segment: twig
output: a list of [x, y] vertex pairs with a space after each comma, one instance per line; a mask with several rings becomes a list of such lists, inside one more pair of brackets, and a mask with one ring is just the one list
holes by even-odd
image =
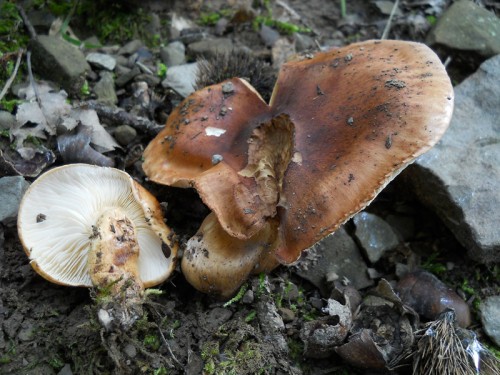
[[381, 35], [381, 40], [387, 39], [389, 33], [391, 28], [392, 20], [399, 5], [399, 0], [396, 0], [391, 11], [389, 18], [383, 32], [382, 37]]
[[12, 84], [17, 74], [20, 64], [21, 59], [24, 52], [22, 48], [18, 50], [17, 56], [17, 60], [13, 72], [5, 84], [1, 92], [0, 93], [0, 100], [2, 100]]
[[[176, 364], [181, 368], [183, 368], [183, 366], [180, 362], [175, 356], [172, 350], [171, 349], [170, 345], [166, 339], [164, 335], [160, 326], [160, 324], [156, 323], [159, 332], [163, 342], [165, 345], [169, 353]], [[149, 306], [154, 313], [156, 314], [159, 319], [161, 319], [161, 316], [154, 306], [151, 304]]]
[[40, 98], [37, 85], [34, 79], [31, 66], [31, 51], [27, 50], [27, 66], [30, 83], [30, 84], [33, 88], [36, 99], [37, 102], [41, 110], [42, 106], [41, 100]]
[[88, 101], [80, 104], [79, 107], [95, 110], [99, 117], [104, 119], [111, 123], [111, 125], [127, 125], [131, 126], [137, 130], [153, 135], [157, 135], [162, 128], [164, 127], [143, 117], [135, 116], [125, 111], [118, 108], [113, 108], [101, 103], [94, 101]]
[[27, 15], [22, 7], [23, 6], [17, 5], [17, 9], [29, 34], [31, 39], [37, 39], [37, 34]]

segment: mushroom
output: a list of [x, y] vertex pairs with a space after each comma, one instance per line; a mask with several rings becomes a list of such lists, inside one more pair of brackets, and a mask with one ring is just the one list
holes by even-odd
[[49, 281], [62, 285], [98, 288], [103, 305], [99, 313], [100, 320], [108, 329], [111, 323], [127, 329], [142, 313], [141, 306], [144, 299], [144, 289], [159, 284], [169, 277], [175, 267], [177, 246], [173, 239], [173, 232], [164, 224], [161, 208], [157, 200], [126, 173], [117, 169], [83, 164], [71, 164], [49, 170], [33, 182], [26, 192], [20, 204], [18, 219], [18, 229], [19, 237], [32, 266], [36, 272]]
[[[274, 241], [273, 254], [280, 263], [290, 264], [296, 261], [302, 252], [329, 234], [370, 203], [381, 190], [405, 167], [437, 142], [448, 127], [453, 107], [453, 88], [444, 67], [435, 53], [423, 44], [399, 41], [366, 41], [284, 64], [281, 69], [269, 105], [265, 103], [255, 90], [244, 80], [236, 78], [199, 90], [187, 98], [171, 114], [165, 127], [145, 150], [143, 168], [150, 179], [158, 183], [175, 186], [196, 188], [201, 198], [214, 213], [221, 228], [236, 240], [249, 240], [265, 229], [269, 220], [277, 220], [278, 241]], [[184, 257], [182, 265], [184, 273], [207, 273], [211, 263], [192, 265]], [[209, 253], [227, 251], [214, 246], [206, 249]]]

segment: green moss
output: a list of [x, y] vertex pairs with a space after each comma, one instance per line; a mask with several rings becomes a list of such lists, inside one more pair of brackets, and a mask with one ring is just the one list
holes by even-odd
[[153, 351], [158, 351], [161, 345], [161, 341], [159, 337], [157, 335], [149, 334], [147, 335], [146, 335], [143, 341], [144, 346], [149, 349]]
[[257, 16], [253, 22], [253, 26], [255, 30], [259, 29], [262, 24], [277, 29], [280, 33], [288, 35], [295, 33], [308, 33], [312, 31], [308, 28], [296, 25], [288, 22], [284, 22], [274, 19], [269, 16]]
[[225, 303], [224, 303], [223, 307], [227, 307], [235, 303], [240, 301], [243, 297], [248, 288], [248, 284], [245, 284], [241, 286], [238, 292], [235, 296]]

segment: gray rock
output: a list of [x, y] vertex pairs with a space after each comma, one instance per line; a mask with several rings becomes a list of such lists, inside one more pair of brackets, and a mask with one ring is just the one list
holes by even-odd
[[283, 320], [284, 323], [288, 323], [293, 321], [295, 318], [295, 314], [291, 309], [282, 307], [278, 309], [278, 311]]
[[138, 66], [134, 66], [130, 71], [122, 75], [118, 76], [116, 80], [115, 81], [116, 86], [118, 87], [122, 87], [124, 86], [132, 80], [138, 75], [142, 73]]
[[366, 256], [372, 264], [377, 262], [382, 257], [383, 253], [396, 247], [399, 242], [398, 237], [390, 225], [378, 216], [367, 212], [361, 212], [353, 217], [353, 221], [356, 227], [355, 234]]
[[165, 46], [160, 49], [160, 56], [164, 64], [168, 67], [170, 67], [184, 64], [186, 62], [185, 53], [185, 47], [183, 43], [178, 41], [173, 42]]
[[0, 111], [0, 130], [3, 130], [12, 129], [13, 127], [16, 123], [16, 117], [9, 112], [7, 111]]
[[280, 36], [279, 32], [272, 28], [263, 24], [262, 23], [261, 28], [259, 34], [261, 39], [266, 46], [271, 47], [275, 44], [275, 43], [280, 37]]
[[8, 176], [0, 178], [0, 222], [6, 225], [14, 225], [17, 217], [20, 202], [25, 192], [29, 186], [29, 183], [21, 176]]
[[63, 367], [57, 374], [58, 375], [73, 375], [70, 364], [66, 363]]
[[480, 305], [480, 312], [483, 328], [486, 333], [491, 340], [498, 346], [500, 346], [500, 295], [487, 297]]
[[118, 54], [120, 55], [129, 55], [133, 54], [140, 48], [144, 45], [142, 41], [137, 39], [129, 42], [119, 49]]
[[306, 251], [294, 267], [296, 273], [310, 282], [320, 289], [323, 296], [329, 296], [330, 292], [328, 282], [336, 280], [341, 281], [347, 279], [356, 289], [361, 289], [372, 285], [373, 281], [369, 279], [367, 272], [367, 266], [362, 257], [359, 249], [353, 240], [347, 233], [343, 226], [331, 235], [325, 238]]
[[[394, 5], [394, 1], [375, 1], [374, 4], [383, 15], [390, 15], [393, 9]], [[397, 16], [401, 16], [402, 12], [401, 10], [398, 6], [395, 11], [395, 15]]]
[[118, 101], [117, 95], [115, 89], [115, 85], [112, 72], [103, 71], [101, 74], [101, 79], [96, 83], [94, 87], [94, 91], [97, 96], [97, 100], [100, 102], [112, 105], [117, 103]]
[[450, 127], [438, 145], [418, 159], [408, 171], [419, 198], [438, 214], [468, 251], [469, 257], [484, 263], [500, 261], [500, 232], [497, 227], [500, 220], [500, 196], [499, 192], [500, 180], [500, 110], [498, 99], [500, 95], [500, 54], [483, 63], [478, 71], [455, 88], [455, 107]]
[[144, 82], [150, 87], [154, 87], [160, 84], [161, 82], [161, 78], [155, 75], [144, 73], [143, 73], [134, 77], [134, 81], [137, 82]]
[[183, 97], [186, 97], [195, 91], [195, 85], [196, 77], [198, 70], [197, 63], [191, 63], [172, 67], [167, 70], [167, 74], [165, 80], [162, 81], [162, 86], [165, 88], [171, 88]]
[[79, 94], [81, 88], [85, 81], [86, 73], [90, 68], [82, 52], [67, 42], [60, 38], [46, 35], [39, 35], [38, 38], [31, 41], [32, 55], [32, 65], [36, 72], [37, 72], [45, 78], [58, 83], [68, 92], [74, 94]]
[[114, 57], [107, 54], [102, 53], [92, 52], [93, 53], [89, 53], [86, 57], [87, 62], [92, 65], [102, 69], [107, 69], [105, 70], [113, 71], [116, 65], [116, 60]]
[[124, 348], [123, 350], [126, 355], [130, 358], [135, 358], [137, 354], [137, 350], [135, 346], [132, 344], [127, 344]]
[[297, 52], [301, 52], [314, 49], [317, 47], [313, 38], [307, 35], [300, 33], [294, 33], [293, 37], [294, 39], [295, 44], [295, 48]]
[[137, 131], [132, 127], [128, 125], [121, 125], [116, 128], [114, 133], [114, 137], [120, 145], [125, 146], [129, 144], [135, 139], [137, 135]]
[[234, 46], [231, 40], [227, 38], [216, 38], [212, 39], [205, 39], [192, 43], [188, 45], [188, 54], [194, 57], [205, 56], [212, 56], [218, 53], [230, 53], [234, 50]]
[[[255, 298], [253, 290], [250, 289], [246, 291], [241, 301], [244, 304], [251, 304], [254, 302]], [[1, 242], [0, 245], [1, 247]]]
[[454, 49], [466, 51], [474, 51], [485, 57], [490, 57], [500, 53], [500, 19], [491, 12], [469, 0], [460, 0], [451, 5], [443, 14], [439, 19], [436, 25], [429, 34], [426, 42], [431, 45], [438, 44]]

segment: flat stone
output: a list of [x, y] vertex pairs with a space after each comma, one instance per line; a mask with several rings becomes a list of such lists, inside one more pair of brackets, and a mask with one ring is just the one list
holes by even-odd
[[129, 55], [133, 54], [140, 48], [145, 44], [140, 40], [136, 39], [129, 42], [119, 49], [118, 54], [121, 55]]
[[58, 375], [73, 375], [70, 364], [66, 363], [63, 367], [57, 374]]
[[97, 96], [97, 100], [100, 102], [111, 105], [119, 103], [115, 89], [115, 85], [112, 72], [103, 71], [101, 74], [101, 79], [96, 83], [94, 87], [94, 91]]
[[183, 43], [178, 41], [173, 42], [165, 46], [160, 49], [160, 56], [164, 64], [168, 67], [170, 67], [185, 64], [186, 60], [185, 55], [185, 47]]
[[188, 45], [188, 51], [189, 55], [196, 57], [203, 56], [212, 56], [218, 53], [230, 53], [234, 50], [234, 46], [232, 42], [229, 38], [215, 38], [213, 39], [205, 39], [192, 43]]
[[356, 227], [355, 234], [359, 242], [367, 257], [372, 264], [375, 263], [383, 256], [384, 252], [395, 248], [399, 243], [398, 237], [390, 225], [381, 218], [376, 215], [366, 212], [361, 212], [353, 217], [353, 221]]
[[197, 63], [191, 63], [172, 67], [167, 70], [167, 74], [165, 80], [162, 81], [162, 86], [165, 88], [170, 88], [176, 92], [183, 97], [186, 97], [195, 91], [195, 85], [198, 68]]
[[68, 93], [79, 94], [82, 86], [85, 82], [86, 72], [91, 69], [85, 59], [85, 57], [81, 51], [62, 39], [57, 37], [44, 35], [40, 35], [35, 39], [30, 42], [32, 50], [32, 65], [35, 71], [45, 78], [56, 82], [64, 88]]
[[461, 0], [452, 4], [442, 15], [435, 26], [428, 35], [426, 42], [431, 45], [439, 44], [453, 49], [465, 51], [474, 51], [485, 57], [491, 57], [500, 53], [500, 19], [493, 13], [469, 0]]
[[500, 232], [498, 226], [500, 219], [500, 121], [500, 108], [498, 100], [500, 96], [500, 55], [484, 62], [475, 73], [455, 88], [455, 107], [450, 127], [440, 142], [432, 149], [421, 157], [407, 170], [418, 197], [435, 212], [436, 212], [468, 251], [468, 255], [474, 260], [485, 263], [500, 261]]
[[359, 249], [354, 241], [347, 233], [342, 226], [335, 232], [317, 243], [307, 250], [293, 268], [298, 275], [309, 281], [317, 287], [321, 292], [323, 296], [329, 296], [330, 290], [328, 283], [336, 279], [340, 281], [346, 279], [357, 289], [361, 289], [373, 285], [373, 281], [368, 277], [367, 270], [367, 266], [362, 257]]
[[93, 53], [89, 53], [86, 57], [87, 62], [94, 66], [111, 71], [113, 71], [116, 65], [116, 60], [114, 57], [107, 54], [102, 53], [92, 52]]
[[500, 346], [500, 295], [487, 297], [480, 305], [480, 311], [481, 319], [484, 331], [497, 346]]
[[133, 66], [135, 67], [123, 74], [118, 76], [115, 81], [116, 86], [118, 87], [122, 87], [124, 86], [132, 80], [138, 75], [141, 74], [141, 70], [137, 66]]
[[28, 188], [30, 184], [21, 176], [8, 176], [0, 178], [0, 222], [8, 226], [15, 224], [18, 212], [20, 202], [25, 192]]

